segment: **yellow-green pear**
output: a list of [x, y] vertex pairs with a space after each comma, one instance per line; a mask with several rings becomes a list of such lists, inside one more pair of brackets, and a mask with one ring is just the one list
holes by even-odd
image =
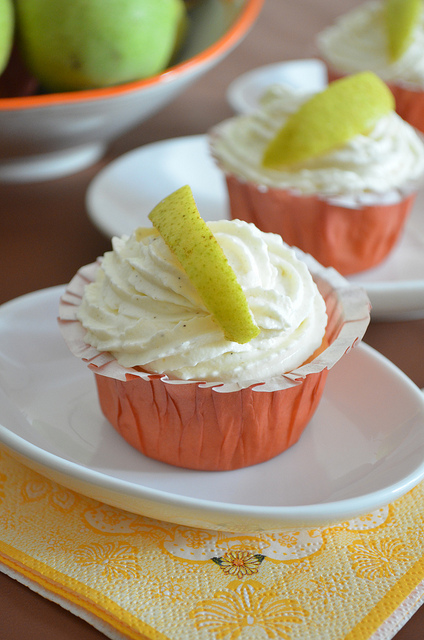
[[22, 55], [29, 69], [47, 91], [79, 90], [109, 86], [149, 77], [163, 71], [169, 63], [181, 34], [181, 30], [186, 18], [186, 9], [183, 0], [15, 0], [19, 44]]
[[0, 0], [0, 74], [3, 72], [9, 60], [13, 44], [14, 30], [14, 9], [12, 0]]

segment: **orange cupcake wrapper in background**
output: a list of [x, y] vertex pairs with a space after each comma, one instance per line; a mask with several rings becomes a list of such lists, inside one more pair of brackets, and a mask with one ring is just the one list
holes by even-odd
[[94, 279], [99, 264], [88, 265], [78, 272], [61, 298], [59, 310], [59, 326], [71, 352], [84, 360], [95, 375], [101, 410], [107, 419], [128, 443], [149, 457], [177, 466], [205, 470], [229, 470], [260, 463], [277, 455], [295, 443], [315, 412], [323, 392], [328, 370], [362, 338], [370, 319], [368, 298], [362, 288], [350, 286], [337, 272], [324, 269], [309, 256], [304, 256], [306, 262], [317, 268], [314, 277], [326, 302], [328, 317], [325, 342], [312, 359], [297, 369], [268, 381], [259, 381], [245, 389], [233, 384], [209, 383], [173, 380], [133, 368], [123, 368], [110, 354], [98, 352], [84, 342], [85, 331], [76, 316], [85, 285]]
[[421, 132], [424, 132], [424, 91], [418, 89], [416, 90], [410, 89], [405, 86], [389, 83], [388, 85], [394, 95], [397, 113], [406, 121]]
[[280, 234], [287, 244], [295, 246], [312, 255], [324, 266], [333, 267], [343, 275], [354, 274], [378, 265], [387, 257], [400, 237], [417, 194], [410, 194], [398, 203], [365, 206], [355, 209], [342, 206], [315, 196], [305, 196], [281, 189], [271, 188], [264, 190], [253, 183], [242, 182], [232, 175], [227, 174], [226, 179], [228, 191], [231, 217], [253, 223], [262, 231]]

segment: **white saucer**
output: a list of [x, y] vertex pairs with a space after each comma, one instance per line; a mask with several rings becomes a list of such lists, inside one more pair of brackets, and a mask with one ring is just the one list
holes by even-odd
[[89, 216], [96, 226], [108, 236], [129, 234], [138, 226], [152, 226], [147, 216], [157, 203], [172, 192], [185, 184], [190, 185], [202, 217], [207, 221], [229, 218], [229, 209], [224, 178], [217, 169], [208, 151], [207, 138], [203, 135], [198, 135], [164, 140], [146, 145], [126, 153], [101, 170], [92, 181], [87, 191], [86, 202]]
[[227, 100], [236, 113], [250, 113], [258, 107], [260, 97], [271, 84], [285, 84], [295, 88], [301, 88], [306, 86], [311, 90], [321, 91], [328, 84], [328, 77], [326, 65], [318, 59], [301, 59], [266, 65], [249, 71], [237, 77], [227, 88]]
[[[190, 184], [202, 217], [207, 221], [230, 217], [225, 181], [209, 154], [206, 136], [199, 135], [165, 140], [147, 145], [127, 153], [111, 163], [96, 176], [89, 187], [86, 200], [89, 215], [94, 224], [108, 236], [130, 234], [137, 226], [151, 226], [148, 215], [155, 205], [170, 193], [185, 184]], [[404, 235], [387, 260], [378, 267], [348, 279], [353, 283], [364, 286], [372, 303], [372, 320], [418, 318], [424, 318], [424, 192], [418, 197], [405, 229]]]
[[368, 513], [389, 503], [414, 487], [424, 476], [424, 397], [418, 388], [396, 367], [368, 346], [362, 344], [346, 356], [330, 371], [324, 395], [318, 410], [297, 444], [270, 462], [233, 472], [198, 472], [176, 468], [148, 459], [130, 447], [104, 419], [98, 406], [93, 375], [79, 359], [70, 354], [56, 326], [57, 310], [62, 287], [55, 287], [21, 297], [0, 307], [0, 332], [3, 338], [0, 353], [0, 440], [12, 454], [42, 474], [80, 493], [134, 513], [189, 526], [228, 531], [260, 531], [322, 526]]

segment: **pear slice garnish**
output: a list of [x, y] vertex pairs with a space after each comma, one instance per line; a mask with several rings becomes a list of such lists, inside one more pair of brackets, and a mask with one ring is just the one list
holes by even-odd
[[385, 0], [384, 11], [384, 18], [388, 44], [388, 52], [390, 60], [394, 62], [403, 56], [411, 41], [413, 31], [418, 23], [422, 8], [422, 0]]
[[373, 73], [366, 71], [342, 78], [333, 82], [323, 91], [314, 95], [302, 105], [295, 113], [291, 114], [283, 126], [265, 149], [262, 162], [264, 167], [278, 170], [324, 154], [344, 144], [355, 136], [370, 130], [380, 118], [393, 110], [395, 105], [393, 95], [383, 81]]
[[259, 328], [255, 324], [244, 293], [222, 249], [209, 228], [200, 215], [190, 187], [186, 185], [167, 196], [150, 212], [149, 218], [168, 246], [178, 259], [187, 275], [199, 294], [205, 306], [222, 329], [226, 339], [242, 344], [248, 342], [259, 334]]

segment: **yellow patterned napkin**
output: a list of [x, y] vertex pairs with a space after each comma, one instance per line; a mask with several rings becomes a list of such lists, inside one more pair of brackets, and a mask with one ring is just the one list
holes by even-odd
[[379, 629], [378, 640], [391, 639], [424, 599], [424, 482], [391, 505], [363, 517], [321, 529], [246, 535], [201, 530], [133, 515], [72, 492], [25, 467], [0, 449], [0, 569], [82, 617], [111, 638], [187, 640], [257, 640], [261, 639], [310, 640], [367, 640]]

